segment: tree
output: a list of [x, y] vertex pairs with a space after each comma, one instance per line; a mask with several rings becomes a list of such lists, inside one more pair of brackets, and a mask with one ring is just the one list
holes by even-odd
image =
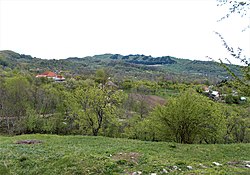
[[200, 95], [192, 91], [188, 91], [183, 93], [179, 96], [177, 98], [173, 98], [169, 100], [166, 106], [160, 106], [155, 109], [154, 114], [156, 118], [159, 118], [159, 120], [163, 125], [165, 129], [166, 134], [171, 133], [176, 142], [182, 143], [186, 143], [190, 144], [191, 143], [200, 142], [204, 141], [208, 143], [214, 143], [218, 142], [218, 139], [225, 122], [223, 117], [220, 113], [217, 105], [206, 97]]
[[5, 119], [6, 123], [7, 132], [10, 134], [21, 129], [19, 124], [26, 114], [26, 110], [30, 104], [29, 103], [29, 97], [30, 85], [26, 78], [21, 76], [14, 76], [16, 77], [7, 78], [4, 83], [4, 84], [1, 88], [1, 105], [1, 117]]
[[242, 107], [236, 106], [225, 106], [221, 108], [226, 118], [226, 132], [224, 138], [224, 142], [227, 143], [234, 143], [245, 142], [249, 142], [250, 134], [249, 135], [250, 127], [250, 118], [249, 109], [246, 109]]
[[35, 86], [33, 89], [32, 94], [32, 99], [34, 108], [38, 114], [40, 114], [44, 116], [44, 117], [47, 115], [51, 115], [55, 113], [58, 105], [60, 104], [60, 96], [61, 92], [60, 92], [59, 88], [54, 87], [50, 84], [46, 84], [46, 85], [39, 86]]
[[78, 117], [77, 121], [82, 129], [83, 130], [87, 131], [91, 128], [92, 135], [97, 136], [99, 132], [99, 130], [103, 128], [103, 123], [107, 123], [111, 122], [116, 112], [117, 108], [117, 106], [121, 103], [123, 96], [124, 96], [122, 91], [112, 91], [105, 88], [91, 87], [87, 87], [89, 88], [83, 89], [81, 88], [76, 90], [75, 94], [75, 98], [76, 98], [79, 105]]
[[[225, 137], [225, 142], [227, 143], [234, 142], [238, 142], [249, 141], [250, 120], [249, 115], [245, 115], [248, 113], [242, 113], [246, 109], [241, 109], [241, 111], [237, 110], [234, 108], [224, 110], [227, 118], [227, 133]], [[225, 64], [220, 60], [223, 66], [236, 80], [231, 84], [236, 88], [241, 92], [240, 93], [247, 96], [250, 96], [250, 58], [243, 54], [243, 48], [239, 48], [235, 49], [228, 44], [221, 33], [215, 32], [221, 40], [224, 46], [233, 58], [240, 60], [243, 64], [242, 69], [243, 77], [236, 76], [232, 70]], [[243, 18], [248, 18], [248, 22], [250, 18], [250, 0], [237, 0], [231, 1], [218, 1], [218, 6], [224, 6], [228, 7], [228, 12], [222, 18], [217, 21], [225, 20], [233, 15], [239, 15]], [[250, 27], [249, 21], [247, 25], [241, 32], [249, 31]], [[234, 99], [230, 99], [229, 95], [226, 100], [229, 102], [233, 102]], [[249, 102], [247, 105], [249, 109]], [[229, 59], [226, 60], [230, 63]]]
[[99, 69], [96, 71], [95, 78], [97, 82], [102, 84], [104, 86], [108, 79], [108, 76], [107, 71], [106, 71], [103, 69]]

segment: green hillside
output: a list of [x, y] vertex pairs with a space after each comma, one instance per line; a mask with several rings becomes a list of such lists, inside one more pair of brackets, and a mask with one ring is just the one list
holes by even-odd
[[[246, 167], [249, 165], [250, 156], [248, 153], [250, 148], [250, 144], [232, 144], [190, 145], [161, 142], [150, 142], [122, 139], [100, 137], [80, 136], [70, 136], [42, 135], [38, 134], [36, 135], [26, 135], [11, 137], [0, 136], [0, 174], [27, 174], [25, 175], [33, 174], [54, 175], [63, 174], [137, 174], [134, 172], [145, 174], [155, 173], [160, 174], [168, 173], [169, 174], [210, 174], [250, 174], [250, 169]], [[42, 142], [34, 144], [15, 144], [18, 142], [29, 139]], [[216, 163], [222, 164], [217, 167]]]
[[[117, 54], [105, 54], [85, 57], [81, 58], [75, 57], [59, 60], [50, 60], [42, 59], [23, 54], [19, 54], [12, 51], [0, 51], [0, 67], [19, 68], [17, 69], [32, 71], [35, 73], [39, 73], [46, 70], [67, 72], [67, 75], [83, 75], [87, 76], [93, 74], [97, 69], [104, 68], [117, 79], [123, 78], [136, 79], [147, 79], [154, 80], [160, 77], [164, 79], [170, 79], [176, 81], [186, 82], [210, 80], [212, 82], [217, 82], [230, 77], [229, 73], [217, 63], [212, 61], [194, 61], [186, 59], [181, 59], [169, 56], [156, 57], [141, 55], [127, 55], [125, 56]], [[237, 75], [241, 75], [240, 67], [235, 65], [229, 65], [230, 69]]]

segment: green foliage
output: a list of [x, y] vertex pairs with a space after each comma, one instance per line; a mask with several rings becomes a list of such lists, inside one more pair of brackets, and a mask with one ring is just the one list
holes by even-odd
[[[157, 80], [161, 77], [174, 82], [192, 82], [196, 81], [198, 83], [217, 82], [231, 75], [216, 63], [215, 62], [193, 61], [185, 59], [178, 59], [170, 56], [162, 57], [154, 57], [142, 55], [129, 55], [125, 56], [108, 54], [98, 55], [92, 57], [76, 58], [70, 58], [62, 60], [45, 60], [25, 55], [20, 54], [10, 51], [0, 51], [0, 60], [6, 65], [12, 69], [16, 68], [27, 71], [31, 71], [35, 74], [48, 70], [55, 71], [60, 70], [70, 77], [73, 75], [82, 78], [87, 78], [95, 72], [102, 70], [110, 70], [107, 72], [111, 74], [118, 80], [125, 78], [128, 79], [138, 79]], [[241, 74], [239, 66], [228, 65], [235, 73], [236, 75], [241, 76]], [[101, 77], [96, 76], [96, 81], [101, 81], [102, 74]]]
[[[159, 123], [156, 122], [158, 121], [154, 121], [154, 118], [150, 117], [143, 119], [140, 116], [136, 115], [133, 118], [129, 119], [127, 126], [125, 129], [124, 136], [128, 138], [135, 139], [150, 141], [157, 141], [168, 140], [164, 136], [160, 130], [161, 127]], [[167, 138], [169, 139], [168, 141], [171, 139]]]
[[0, 65], [4, 66], [4, 67], [8, 66], [8, 62], [7, 61], [4, 57], [0, 55]]
[[6, 78], [3, 85], [2, 86], [0, 91], [1, 95], [0, 105], [1, 107], [0, 117], [6, 119], [4, 124], [3, 122], [2, 125], [6, 126], [4, 130], [10, 134], [17, 133], [21, 132], [21, 129], [20, 122], [22, 119], [26, 114], [26, 108], [29, 107], [30, 103], [29, 98], [30, 85], [26, 78], [21, 76], [16, 76], [14, 77]]
[[117, 108], [116, 107], [120, 104], [123, 97], [124, 96], [121, 91], [113, 91], [105, 88], [91, 87], [92, 88], [82, 89], [77, 89], [75, 93], [75, 97], [78, 102], [79, 106], [78, 117], [78, 122], [82, 130], [87, 134], [91, 133], [96, 136], [98, 135], [100, 129], [103, 128], [103, 124], [109, 125], [108, 124], [114, 120]]
[[204, 141], [208, 143], [215, 143], [220, 142], [219, 138], [225, 126], [225, 121], [219, 110], [217, 105], [206, 97], [197, 94], [191, 91], [187, 91], [176, 98], [169, 100], [166, 106], [158, 106], [154, 112], [155, 117], [159, 118], [160, 122], [164, 123], [164, 128], [166, 128], [166, 132], [170, 132], [173, 137], [174, 137], [176, 142], [183, 143], [198, 143]]
[[227, 130], [224, 137], [225, 143], [230, 143], [237, 142], [235, 143], [245, 142], [249, 142], [250, 136], [249, 129], [250, 131], [250, 121], [249, 108], [247, 109], [237, 106], [224, 106], [226, 107], [221, 107], [221, 109], [226, 117], [227, 120], [226, 121]]
[[98, 69], [96, 72], [95, 78], [98, 83], [102, 83], [104, 86], [105, 84], [106, 83], [108, 79], [108, 75], [106, 71], [103, 69]]
[[37, 111], [31, 110], [33, 109], [28, 109], [26, 114], [26, 118], [23, 121], [23, 125], [25, 132], [30, 133], [35, 133], [40, 131], [41, 125], [42, 124], [40, 119], [39, 118], [39, 117], [36, 112]]
[[229, 104], [239, 104], [240, 102], [240, 97], [239, 96], [235, 96], [231, 94], [228, 94], [225, 98], [225, 102]]
[[[245, 111], [248, 110], [249, 104], [247, 101], [236, 105], [241, 110], [235, 110], [230, 108], [231, 106], [222, 105], [194, 92], [187, 91], [191, 88], [202, 95], [204, 85], [193, 83], [180, 83], [169, 81], [159, 78], [158, 81], [123, 79], [117, 81], [112, 76], [112, 82], [108, 77], [107, 73], [104, 69], [100, 69], [95, 73], [93, 71], [91, 76], [78, 76], [66, 79], [67, 81], [58, 83], [47, 79], [38, 79], [32, 74], [28, 72], [22, 71], [18, 68], [14, 70], [4, 68], [1, 72], [0, 81], [0, 133], [7, 134], [39, 133], [62, 134], [70, 134], [99, 135], [111, 137], [123, 137], [143, 140], [158, 141], [175, 141], [185, 143], [219, 143], [250, 142], [249, 117]], [[234, 91], [230, 88], [231, 84], [226, 82], [215, 85], [213, 90], [217, 90], [230, 96]], [[164, 106], [160, 106], [155, 109], [156, 104], [162, 105], [167, 104]], [[239, 95], [244, 94], [240, 91], [237, 91]], [[231, 104], [230, 99], [225, 101]], [[18, 60], [25, 59], [20, 57]]]

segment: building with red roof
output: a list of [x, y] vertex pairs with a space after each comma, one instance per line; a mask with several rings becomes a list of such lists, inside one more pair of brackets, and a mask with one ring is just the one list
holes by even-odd
[[49, 71], [47, 71], [41, 74], [36, 75], [36, 78], [46, 77], [47, 78], [51, 78], [56, 81], [64, 81], [65, 79], [63, 76], [55, 74], [56, 73]]

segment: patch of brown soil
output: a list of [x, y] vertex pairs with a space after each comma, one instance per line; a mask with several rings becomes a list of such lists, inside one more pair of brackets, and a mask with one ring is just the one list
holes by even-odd
[[167, 100], [163, 98], [155, 95], [145, 95], [136, 93], [133, 93], [129, 94], [129, 97], [133, 99], [138, 101], [142, 101], [146, 103], [150, 108], [152, 108], [158, 105], [165, 105], [167, 101], [165, 101]]
[[229, 161], [231, 162], [227, 162], [227, 164], [232, 165], [238, 165], [243, 163], [239, 161]]
[[120, 152], [120, 153], [113, 155], [112, 158], [113, 160], [120, 161], [124, 160], [128, 162], [138, 164], [139, 158], [140, 158], [140, 154], [135, 152], [123, 153], [125, 152]]
[[17, 144], [35, 144], [44, 143], [42, 141], [38, 140], [20, 140], [15, 143]]
[[147, 97], [147, 101], [150, 106], [153, 107], [154, 107], [158, 105], [165, 105], [166, 103], [166, 99], [163, 98], [158, 96], [152, 95], [148, 95]]

